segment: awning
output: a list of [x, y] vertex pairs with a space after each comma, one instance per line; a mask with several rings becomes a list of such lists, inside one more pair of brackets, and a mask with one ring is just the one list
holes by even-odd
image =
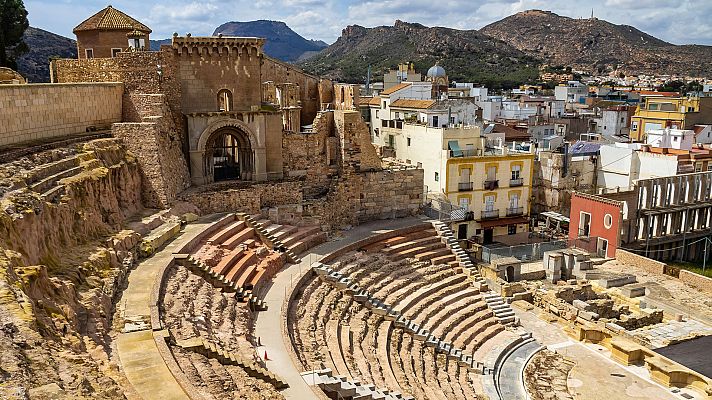
[[479, 226], [483, 229], [488, 229], [494, 227], [501, 226], [505, 226], [515, 224], [521, 224], [528, 223], [529, 220], [528, 217], [517, 217], [515, 218], [502, 218], [494, 220], [481, 221]]
[[462, 151], [459, 147], [458, 141], [454, 140], [456, 141], [448, 141], [448, 147], [452, 152], [452, 156], [455, 157], [462, 157], [463, 155]]

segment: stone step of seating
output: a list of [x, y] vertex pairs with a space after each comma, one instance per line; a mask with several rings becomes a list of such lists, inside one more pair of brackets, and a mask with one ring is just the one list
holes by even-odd
[[290, 236], [291, 235], [298, 231], [298, 227], [289, 225], [283, 225], [276, 231], [271, 232], [271, 233], [275, 238], [280, 239], [280, 240]]
[[220, 261], [213, 269], [216, 272], [221, 275], [226, 275], [235, 264], [245, 255], [246, 251], [246, 246], [240, 246], [231, 251], [228, 255], [224, 256]]
[[225, 227], [210, 237], [206, 242], [212, 245], [220, 245], [224, 242], [229, 238], [237, 233], [246, 227], [246, 223], [244, 221], [236, 220]]
[[79, 174], [85, 168], [81, 166], [75, 166], [77, 167], [70, 168], [49, 176], [36, 183], [33, 184], [29, 187], [34, 191], [40, 193], [46, 192], [48, 190], [52, 187], [58, 184], [59, 180], [73, 176]]
[[197, 352], [209, 358], [216, 359], [220, 364], [238, 366], [244, 369], [249, 376], [262, 380], [274, 386], [280, 390], [290, 387], [284, 380], [276, 376], [275, 374], [252, 361], [244, 359], [239, 355], [225, 351], [213, 343], [199, 338], [185, 340], [176, 340], [176, 345], [186, 350]]
[[66, 189], [64, 185], [58, 185], [41, 194], [40, 197], [45, 201], [51, 203], [55, 203], [59, 202], [61, 198], [65, 193]]
[[289, 246], [288, 249], [292, 251], [296, 254], [302, 253], [310, 248], [314, 247], [317, 245], [325, 242], [327, 238], [327, 234], [319, 229], [319, 230], [303, 238]]
[[393, 254], [405, 250], [412, 248], [430, 244], [435, 243], [440, 243], [438, 236], [427, 236], [420, 238], [402, 242], [398, 244], [389, 246], [383, 249], [382, 251], [387, 254]]
[[213, 286], [219, 289], [224, 293], [234, 293], [238, 296], [242, 296], [244, 294], [244, 290], [228, 280], [227, 280], [225, 276], [216, 272], [210, 267], [189, 255], [185, 254], [174, 254], [174, 260], [178, 263], [184, 266], [190, 270], [208, 281]]
[[243, 256], [230, 270], [225, 276], [229, 281], [236, 282], [244, 275], [248, 268], [257, 264], [258, 263], [258, 259], [254, 251], [251, 250], [246, 252]]
[[398, 245], [402, 243], [426, 237], [432, 237], [435, 233], [433, 230], [427, 229], [417, 231], [413, 232], [406, 235], [402, 235], [383, 240], [368, 246], [363, 247], [368, 251], [379, 251], [387, 247]]
[[[371, 384], [365, 384], [356, 379], [350, 380], [343, 376], [333, 376], [331, 369], [325, 369], [303, 373], [306, 382], [314, 382], [327, 393], [338, 398], [343, 398], [371, 400], [414, 400], [413, 396], [404, 396], [399, 392], [386, 389], [377, 389], [375, 385]], [[318, 379], [305, 376], [314, 374]]]
[[450, 250], [445, 247], [425, 253], [416, 256], [416, 259], [420, 261], [425, 261], [430, 260], [432, 265], [445, 264], [452, 261], [456, 259], [455, 255], [450, 252]]
[[41, 165], [22, 175], [22, 178], [28, 186], [32, 186], [35, 183], [44, 180], [49, 177], [66, 170], [79, 166], [80, 161], [77, 155], [57, 161]]
[[220, 244], [220, 247], [228, 249], [234, 249], [238, 245], [248, 240], [252, 239], [254, 243], [255, 232], [254, 228], [246, 226], [244, 221], [239, 221], [243, 223], [242, 227], [239, 231], [235, 232], [228, 238]]
[[289, 248], [290, 247], [302, 239], [313, 234], [315, 234], [321, 231], [321, 228], [317, 226], [312, 226], [314, 227], [309, 227], [301, 228], [287, 237], [281, 238], [279, 239], [283, 245]]
[[394, 261], [398, 261], [410, 257], [414, 257], [418, 254], [444, 248], [441, 242], [432, 243], [410, 248], [394, 253], [390, 254], [390, 258]]

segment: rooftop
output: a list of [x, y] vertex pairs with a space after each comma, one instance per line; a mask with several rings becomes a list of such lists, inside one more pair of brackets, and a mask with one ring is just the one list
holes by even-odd
[[383, 95], [389, 95], [394, 93], [405, 88], [409, 87], [411, 84], [410, 82], [405, 82], [394, 86], [382, 91], [380, 94]]
[[148, 33], [152, 32], [150, 28], [133, 18], [109, 5], [105, 8], [87, 19], [74, 28], [73, 32], [76, 34], [77, 32], [97, 30], [137, 30], [141, 32]]
[[435, 104], [435, 100], [428, 100], [406, 99], [397, 99], [391, 103], [391, 108], [402, 108], [423, 109], [427, 109]]

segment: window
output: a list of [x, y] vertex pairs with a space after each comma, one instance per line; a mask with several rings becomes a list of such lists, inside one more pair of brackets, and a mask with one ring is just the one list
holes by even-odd
[[114, 58], [118, 56], [118, 54], [123, 50], [120, 48], [112, 48], [111, 51], [111, 57]]
[[381, 120], [382, 126], [383, 127], [388, 127], [388, 121], [386, 120]]
[[673, 141], [676, 142], [678, 141], [678, 137], [677, 136], [673, 136]]
[[228, 112], [232, 111], [232, 99], [233, 99], [231, 91], [226, 89], [223, 89], [218, 92], [218, 109], [223, 112]]
[[495, 196], [493, 195], [488, 195], [484, 197], [485, 201], [485, 211], [492, 211], [494, 210], [495, 200]]
[[433, 123], [433, 127], [438, 127], [438, 116], [433, 116], [433, 120], [432, 118]]
[[411, 139], [409, 136], [407, 139], [407, 146], [410, 147], [411, 145]]
[[387, 104], [386, 101], [383, 101], [383, 107], [381, 108], [385, 108], [383, 109], [387, 108]]
[[648, 105], [648, 110], [654, 111], [659, 110], [660, 105], [656, 103], [652, 103]]
[[709, 164], [708, 162], [707, 171], [712, 171], [712, 162], [710, 162]]
[[638, 121], [633, 121], [631, 127], [631, 128], [633, 131], [637, 131], [638, 129]]
[[450, 124], [453, 124], [454, 126], [455, 122], [455, 116], [451, 116], [450, 119]]
[[400, 114], [401, 113], [397, 112], [395, 114], [395, 119], [400, 119]]
[[695, 166], [695, 172], [701, 172], [702, 170], [702, 163], [696, 163]]
[[440, 173], [436, 172], [434, 174], [434, 179], [436, 182], [439, 181], [439, 174]]
[[508, 225], [508, 235], [513, 235], [517, 233], [517, 225], [515, 224], [511, 224], [513, 225]]
[[380, 110], [375, 110], [375, 118], [378, 119], [379, 111]]
[[579, 227], [578, 237], [590, 237], [591, 214], [582, 211], [580, 212]]
[[87, 59], [89, 59], [94, 58], [93, 49], [85, 49], [85, 55]]
[[611, 214], [606, 214], [604, 217], [604, 226], [606, 229], [610, 229], [612, 225], [613, 220]]
[[467, 210], [469, 210], [469, 198], [465, 197], [459, 199], [459, 206], [464, 209]]

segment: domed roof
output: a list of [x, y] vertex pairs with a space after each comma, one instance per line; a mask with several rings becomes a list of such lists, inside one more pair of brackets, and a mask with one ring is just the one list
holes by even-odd
[[427, 73], [427, 77], [445, 77], [446, 75], [446, 71], [442, 67], [437, 64], [436, 64], [429, 69]]

